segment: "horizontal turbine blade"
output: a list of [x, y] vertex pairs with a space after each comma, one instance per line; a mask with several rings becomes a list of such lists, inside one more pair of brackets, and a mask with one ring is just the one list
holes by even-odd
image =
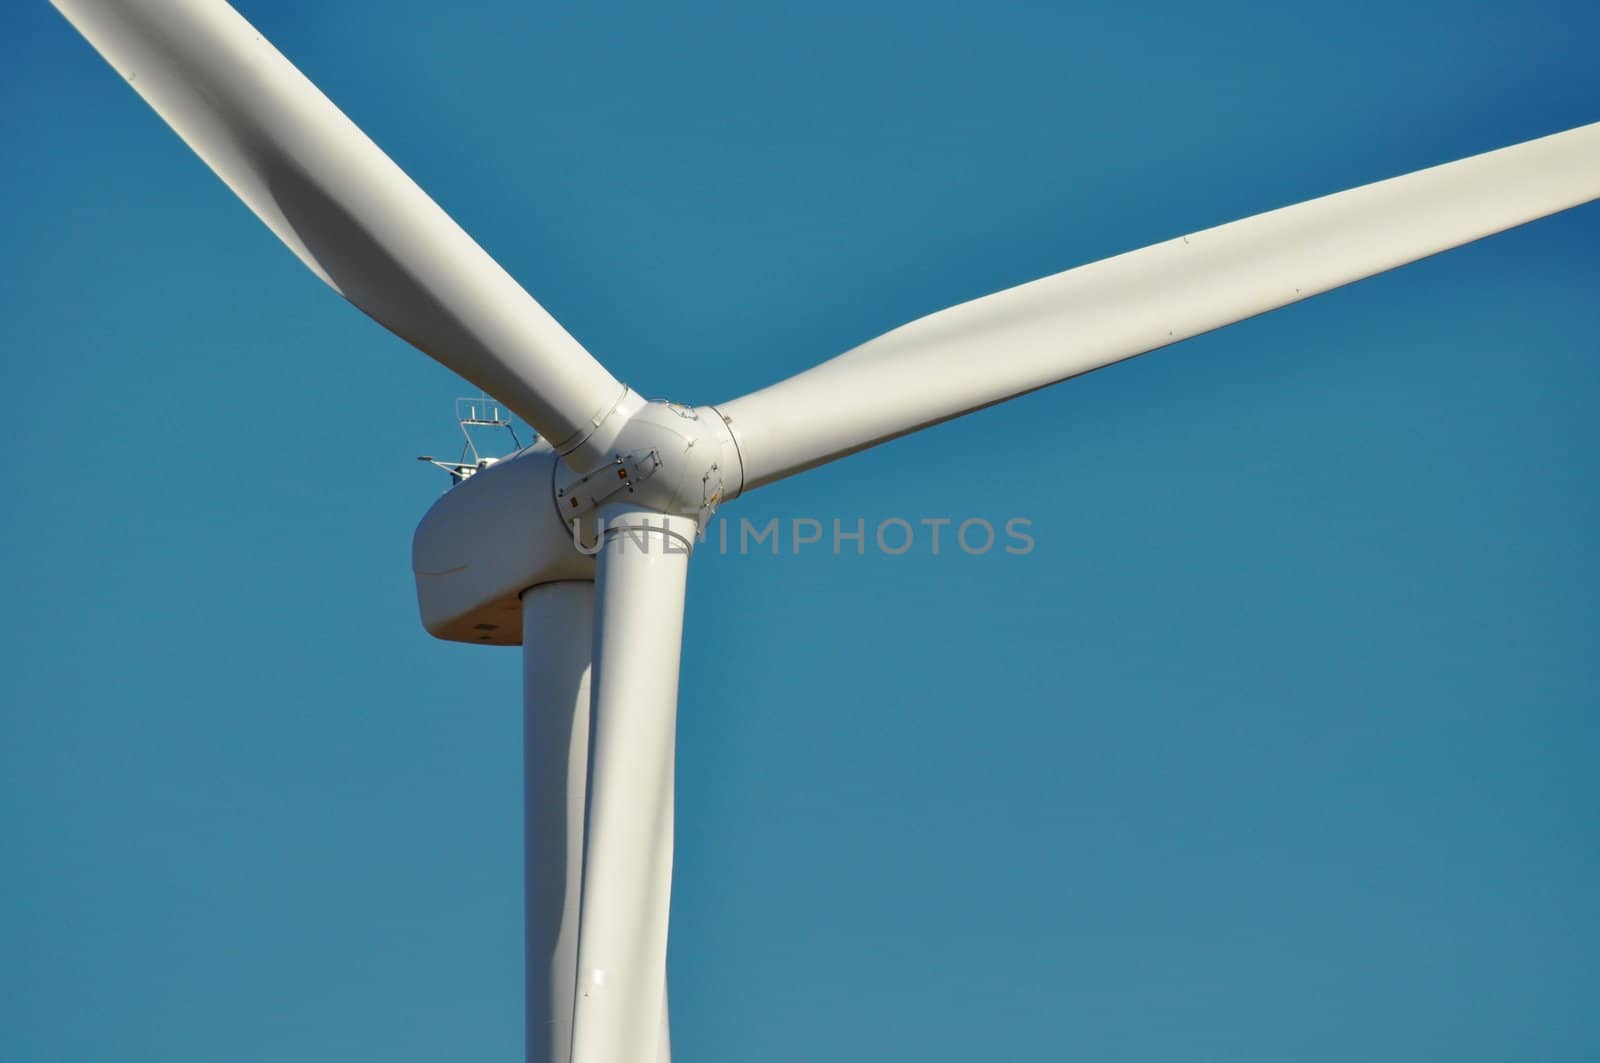
[[936, 423], [1250, 317], [1600, 197], [1600, 128], [1598, 123], [1237, 221], [1098, 262], [965, 303], [917, 320], [787, 380], [718, 406], [738, 437], [746, 491]]
[[243, 18], [222, 0], [52, 0], [62, 13], [210, 167], [316, 275], [384, 326], [507, 405], [564, 454], [579, 446], [624, 394], [623, 387], [372, 142]]

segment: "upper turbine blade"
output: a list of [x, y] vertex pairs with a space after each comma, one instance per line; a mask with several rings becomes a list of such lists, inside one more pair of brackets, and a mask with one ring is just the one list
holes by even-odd
[[62, 13], [190, 146], [314, 273], [377, 321], [507, 405], [564, 454], [578, 447], [625, 393], [620, 384], [372, 142], [224, 0], [52, 0]]
[[1600, 129], [1598, 123], [1237, 221], [1098, 262], [972, 301], [922, 318], [789, 379], [719, 406], [739, 440], [745, 491], [935, 423], [1258, 314], [1600, 197]]

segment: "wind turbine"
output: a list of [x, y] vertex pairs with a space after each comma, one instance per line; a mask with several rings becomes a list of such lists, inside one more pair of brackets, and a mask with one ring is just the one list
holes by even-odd
[[424, 626], [441, 639], [523, 646], [527, 773], [528, 1053], [532, 1060], [629, 1061], [668, 1059], [665, 962], [672, 848], [673, 742], [685, 583], [695, 536], [718, 507], [746, 492], [890, 439], [1600, 197], [1600, 125], [1591, 125], [1177, 238], [934, 313], [776, 385], [711, 407], [649, 401], [613, 377], [254, 29], [222, 0], [55, 0], [56, 6], [309, 268], [363, 311], [527, 420], [541, 440], [465, 480], [442, 497], [417, 528], [413, 561]]

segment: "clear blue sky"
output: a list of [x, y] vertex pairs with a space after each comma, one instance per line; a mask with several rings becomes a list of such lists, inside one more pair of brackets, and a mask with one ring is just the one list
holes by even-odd
[[[698, 557], [693, 574], [680, 715], [678, 860], [670, 967], [675, 1048], [681, 1061], [1591, 1059], [1600, 1056], [1597, 408], [1600, 404], [1600, 208], [1589, 207], [884, 447], [744, 500], [731, 516], [1031, 518], [1031, 556]], [[0, 1056], [8, 1061], [515, 1060], [521, 1052], [520, 723], [516, 653], [432, 642], [415, 620], [409, 535], [445, 481], [412, 457], [449, 448], [458, 382], [321, 288], [42, 1], [0, 12], [2, 433], [11, 468], [0, 511], [10, 561], [0, 571]], [[943, 305], [1214, 223], [1600, 119], [1600, 10], [1579, 0], [1517, 4], [750, 5], [251, 0], [243, 10], [614, 371], [645, 393], [707, 403], [743, 394]]]

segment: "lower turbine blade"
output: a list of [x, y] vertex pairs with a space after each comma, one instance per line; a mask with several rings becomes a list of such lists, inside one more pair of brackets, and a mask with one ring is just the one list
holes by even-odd
[[636, 1063], [667, 1060], [666, 955], [673, 845], [675, 717], [687, 568], [696, 530], [694, 521], [626, 507], [602, 509], [606, 539], [599, 556], [592, 698], [590, 767], [572, 1052], [572, 1063]]

